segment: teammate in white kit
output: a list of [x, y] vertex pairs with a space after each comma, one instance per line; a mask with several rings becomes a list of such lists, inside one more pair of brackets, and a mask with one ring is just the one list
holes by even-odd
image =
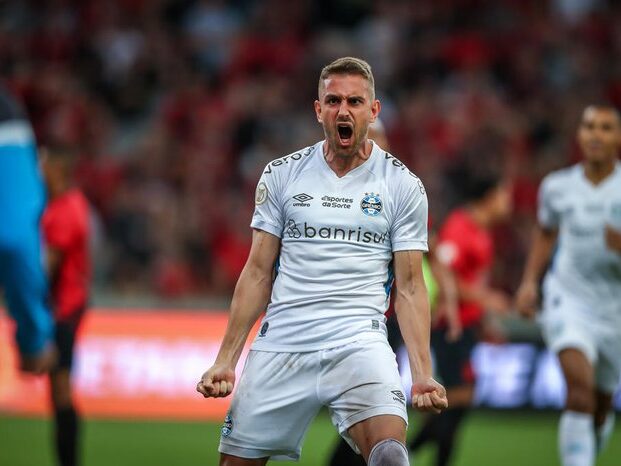
[[559, 428], [559, 448], [563, 466], [592, 466], [597, 455], [613, 431], [612, 398], [621, 374], [621, 163], [616, 159], [621, 142], [621, 116], [611, 106], [590, 106], [584, 111], [578, 133], [578, 140], [584, 156], [583, 163], [550, 174], [543, 181], [539, 195], [538, 226], [515, 304], [523, 315], [533, 316], [537, 299], [540, 279], [548, 263], [553, 259], [543, 283], [543, 312], [541, 319], [545, 339], [550, 349], [558, 355], [567, 386], [567, 397]]
[[429, 346], [430, 320], [428, 300], [421, 265], [423, 252], [427, 249], [427, 198], [421, 181], [398, 160], [367, 139], [368, 126], [379, 115], [380, 103], [375, 98], [373, 77], [368, 63], [349, 57], [337, 60], [323, 69], [319, 81], [319, 100], [315, 101], [316, 116], [324, 129], [326, 140], [274, 161], [267, 166], [257, 186], [251, 252], [234, 292], [228, 326], [214, 365], [202, 377], [196, 389], [207, 397], [228, 396], [235, 382], [235, 367], [250, 329], [267, 306], [267, 311], [246, 363], [222, 431], [220, 465], [265, 465], [269, 459], [299, 459], [304, 434], [320, 407], [327, 406], [337, 430], [372, 465], [408, 465], [405, 443], [407, 411], [395, 357], [387, 343], [384, 313], [388, 305], [393, 276], [397, 284], [396, 311], [409, 356], [414, 384], [412, 388], [413, 407], [426, 411], [439, 411], [447, 406], [445, 389], [432, 378]]

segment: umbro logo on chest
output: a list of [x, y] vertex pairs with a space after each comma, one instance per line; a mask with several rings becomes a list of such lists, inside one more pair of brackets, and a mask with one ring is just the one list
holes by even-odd
[[292, 198], [295, 202], [293, 204], [294, 207], [310, 207], [310, 201], [314, 199], [315, 198], [305, 193], [301, 193], [296, 195], [292, 196]]

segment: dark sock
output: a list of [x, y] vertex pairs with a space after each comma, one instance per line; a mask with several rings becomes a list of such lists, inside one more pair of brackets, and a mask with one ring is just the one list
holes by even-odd
[[340, 438], [339, 442], [334, 451], [329, 463], [329, 466], [365, 466], [366, 464], [362, 456], [357, 454], [353, 450], [349, 445], [344, 439]]
[[438, 415], [438, 435], [436, 440], [438, 448], [437, 451], [436, 466], [447, 466], [454, 450], [455, 440], [457, 431], [467, 411], [465, 408], [456, 408], [452, 409], [449, 409]]
[[59, 466], [77, 466], [77, 441], [79, 425], [78, 415], [73, 407], [55, 409], [55, 423], [56, 433], [55, 431], [56, 448]]
[[437, 435], [439, 415], [432, 415], [427, 416], [423, 425], [409, 445], [409, 449], [414, 452], [427, 442], [431, 441], [435, 442]]

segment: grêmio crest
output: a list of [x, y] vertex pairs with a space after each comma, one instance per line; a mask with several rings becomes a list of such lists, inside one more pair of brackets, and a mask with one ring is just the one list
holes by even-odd
[[383, 208], [382, 201], [379, 194], [371, 193], [365, 193], [365, 195], [361, 201], [360, 205], [362, 211], [365, 215], [373, 217], [378, 216], [381, 212]]

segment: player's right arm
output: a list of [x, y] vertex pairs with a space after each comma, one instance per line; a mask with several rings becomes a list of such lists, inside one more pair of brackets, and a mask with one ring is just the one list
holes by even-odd
[[447, 337], [449, 341], [456, 341], [462, 334], [463, 330], [459, 315], [457, 280], [455, 274], [448, 265], [440, 261], [435, 253], [436, 247], [434, 238], [430, 238], [429, 263], [433, 274], [438, 281], [440, 289], [441, 303], [438, 307], [438, 311], [434, 317], [438, 319], [442, 317], [446, 319], [448, 328], [448, 332]]
[[393, 257], [395, 280], [397, 293], [395, 299], [395, 311], [408, 355], [412, 377], [412, 404], [414, 408], [423, 411], [430, 411], [438, 413], [448, 407], [445, 388], [432, 378], [432, 365], [430, 351], [430, 313], [428, 296], [422, 269], [422, 261], [423, 253], [419, 251], [396, 251]]
[[516, 295], [515, 304], [516, 308], [521, 315], [528, 318], [534, 316], [539, 295], [539, 283], [551, 259], [558, 236], [558, 227], [560, 219], [559, 209], [556, 205], [555, 199], [559, 198], [563, 193], [557, 184], [555, 175], [548, 175], [541, 184], [538, 201], [538, 224], [535, 229], [530, 250], [521, 282]]
[[251, 250], [249, 256], [236, 285], [230, 309], [230, 316], [222, 343], [215, 362], [203, 375], [196, 389], [205, 397], [225, 397], [232, 392], [235, 381], [235, 368], [249, 333], [255, 323], [261, 314], [266, 308], [272, 291], [272, 275], [275, 263], [278, 256], [280, 245], [280, 238], [264, 231], [254, 229]]
[[516, 308], [521, 315], [528, 318], [534, 316], [539, 295], [539, 284], [542, 276], [545, 271], [552, 256], [557, 239], [558, 233], [558, 229], [547, 229], [541, 225], [537, 225], [533, 234], [532, 245], [528, 257], [521, 283], [516, 294], [516, 298], [515, 302]]
[[506, 312], [509, 308], [510, 300], [505, 293], [494, 288], [484, 283], [469, 283], [462, 279], [457, 278], [457, 284], [458, 294], [461, 300], [469, 302], [476, 302], [485, 310], [499, 313]]

